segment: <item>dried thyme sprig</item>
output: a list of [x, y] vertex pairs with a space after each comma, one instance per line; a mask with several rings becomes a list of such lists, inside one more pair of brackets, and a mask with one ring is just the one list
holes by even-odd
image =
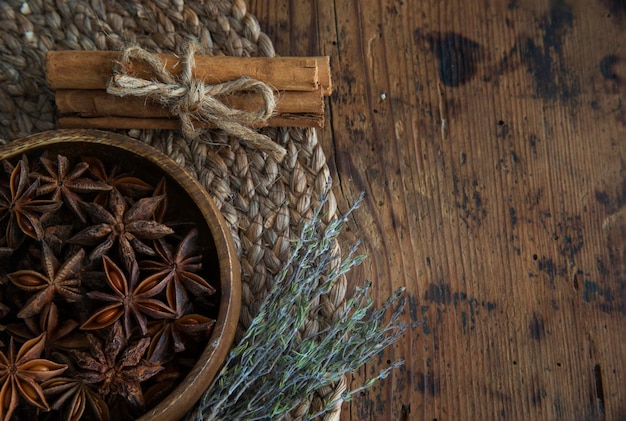
[[[394, 342], [403, 334], [406, 326], [398, 321], [404, 308], [403, 289], [398, 290], [380, 309], [372, 309], [372, 301], [368, 296], [370, 284], [358, 288], [339, 317], [326, 328], [299, 341], [295, 338], [318, 298], [327, 293], [336, 280], [363, 261], [364, 256], [356, 254], [357, 245], [353, 246], [343, 259], [333, 252], [336, 240], [348, 216], [359, 204], [360, 198], [343, 218], [337, 219], [324, 228], [321, 221], [321, 212], [325, 198], [306, 224], [290, 258], [275, 279], [275, 283], [242, 340], [231, 352], [224, 367], [195, 410], [188, 415], [188, 420], [250, 420], [279, 419], [299, 406], [305, 398], [318, 389], [339, 381], [343, 375], [354, 371]], [[372, 385], [402, 363], [398, 361], [355, 390], [345, 392], [340, 399], [349, 399], [357, 392]], [[315, 414], [310, 414], [309, 418], [317, 417], [331, 409], [336, 402], [326, 402], [326, 408]], [[390, 308], [392, 313], [386, 324], [384, 318]]]

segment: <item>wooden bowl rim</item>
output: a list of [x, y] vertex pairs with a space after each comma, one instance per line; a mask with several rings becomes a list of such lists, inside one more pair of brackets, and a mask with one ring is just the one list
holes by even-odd
[[[138, 420], [174, 420], [182, 418], [200, 398], [208, 388], [222, 366], [233, 342], [239, 318], [241, 303], [241, 272], [240, 265], [228, 226], [213, 200], [203, 187], [188, 171], [166, 155], [147, 144], [127, 136], [106, 131], [85, 129], [65, 129], [42, 132], [12, 141], [0, 147], [0, 160], [13, 158], [50, 145], [85, 142], [115, 148], [138, 155], [160, 168], [182, 187], [196, 205], [208, 223], [216, 248], [219, 264], [221, 294], [218, 317], [212, 334], [205, 349], [191, 371], [173, 391], [160, 403], [141, 416]], [[208, 208], [200, 206], [199, 202], [205, 202]]]

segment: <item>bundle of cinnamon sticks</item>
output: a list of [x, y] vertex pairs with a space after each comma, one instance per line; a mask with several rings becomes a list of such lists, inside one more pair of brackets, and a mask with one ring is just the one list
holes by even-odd
[[[46, 53], [46, 74], [49, 87], [54, 90], [59, 115], [58, 122], [60, 128], [175, 129], [180, 127], [180, 121], [159, 103], [143, 97], [127, 96], [122, 97], [108, 94], [105, 87], [114, 74], [113, 69], [119, 57], [119, 52], [101, 51], [56, 51]], [[324, 127], [324, 98], [332, 92], [329, 57], [285, 57], [263, 58], [197, 55], [193, 72], [193, 77], [207, 84], [227, 82], [245, 76], [261, 81], [272, 87], [277, 102], [272, 118], [254, 126]], [[217, 98], [232, 109], [247, 111], [255, 110], [262, 106], [263, 100], [259, 94], [251, 92], [242, 92]], [[181, 58], [172, 54], [158, 54], [160, 59], [171, 74], [177, 77], [182, 71]], [[155, 79], [149, 67], [142, 63], [134, 63], [129, 72], [134, 76], [148, 80]], [[210, 126], [207, 122], [197, 121], [198, 128]]]

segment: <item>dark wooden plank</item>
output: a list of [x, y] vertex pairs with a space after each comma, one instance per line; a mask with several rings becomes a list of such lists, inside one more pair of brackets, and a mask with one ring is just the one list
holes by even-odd
[[622, 105], [626, 83], [626, 8], [621, 1], [514, 0], [507, 2], [357, 0], [333, 2], [251, 2], [250, 6], [281, 55], [330, 55], [335, 92], [330, 102], [327, 128], [319, 133], [336, 177], [335, 191], [343, 209], [363, 190], [368, 197], [354, 218], [350, 234], [361, 239], [370, 259], [350, 276], [353, 283], [368, 277], [376, 284], [375, 296], [382, 302], [397, 286], [408, 286], [407, 321], [424, 321], [397, 345], [354, 375], [354, 387], [396, 358], [406, 358], [407, 365], [345, 407], [341, 419], [626, 419], [626, 340], [626, 115]]

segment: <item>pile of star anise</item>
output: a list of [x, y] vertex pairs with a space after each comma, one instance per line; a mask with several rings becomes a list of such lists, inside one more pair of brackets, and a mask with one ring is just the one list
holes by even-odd
[[134, 419], [167, 396], [195, 363], [212, 330], [217, 306], [215, 288], [207, 281], [197, 227], [194, 221], [185, 220], [184, 209], [176, 209], [168, 202], [167, 183], [164, 178], [154, 186], [124, 169], [91, 157], [81, 157], [71, 161], [63, 155], [44, 155], [0, 162], [0, 233], [0, 421], [12, 419]]

